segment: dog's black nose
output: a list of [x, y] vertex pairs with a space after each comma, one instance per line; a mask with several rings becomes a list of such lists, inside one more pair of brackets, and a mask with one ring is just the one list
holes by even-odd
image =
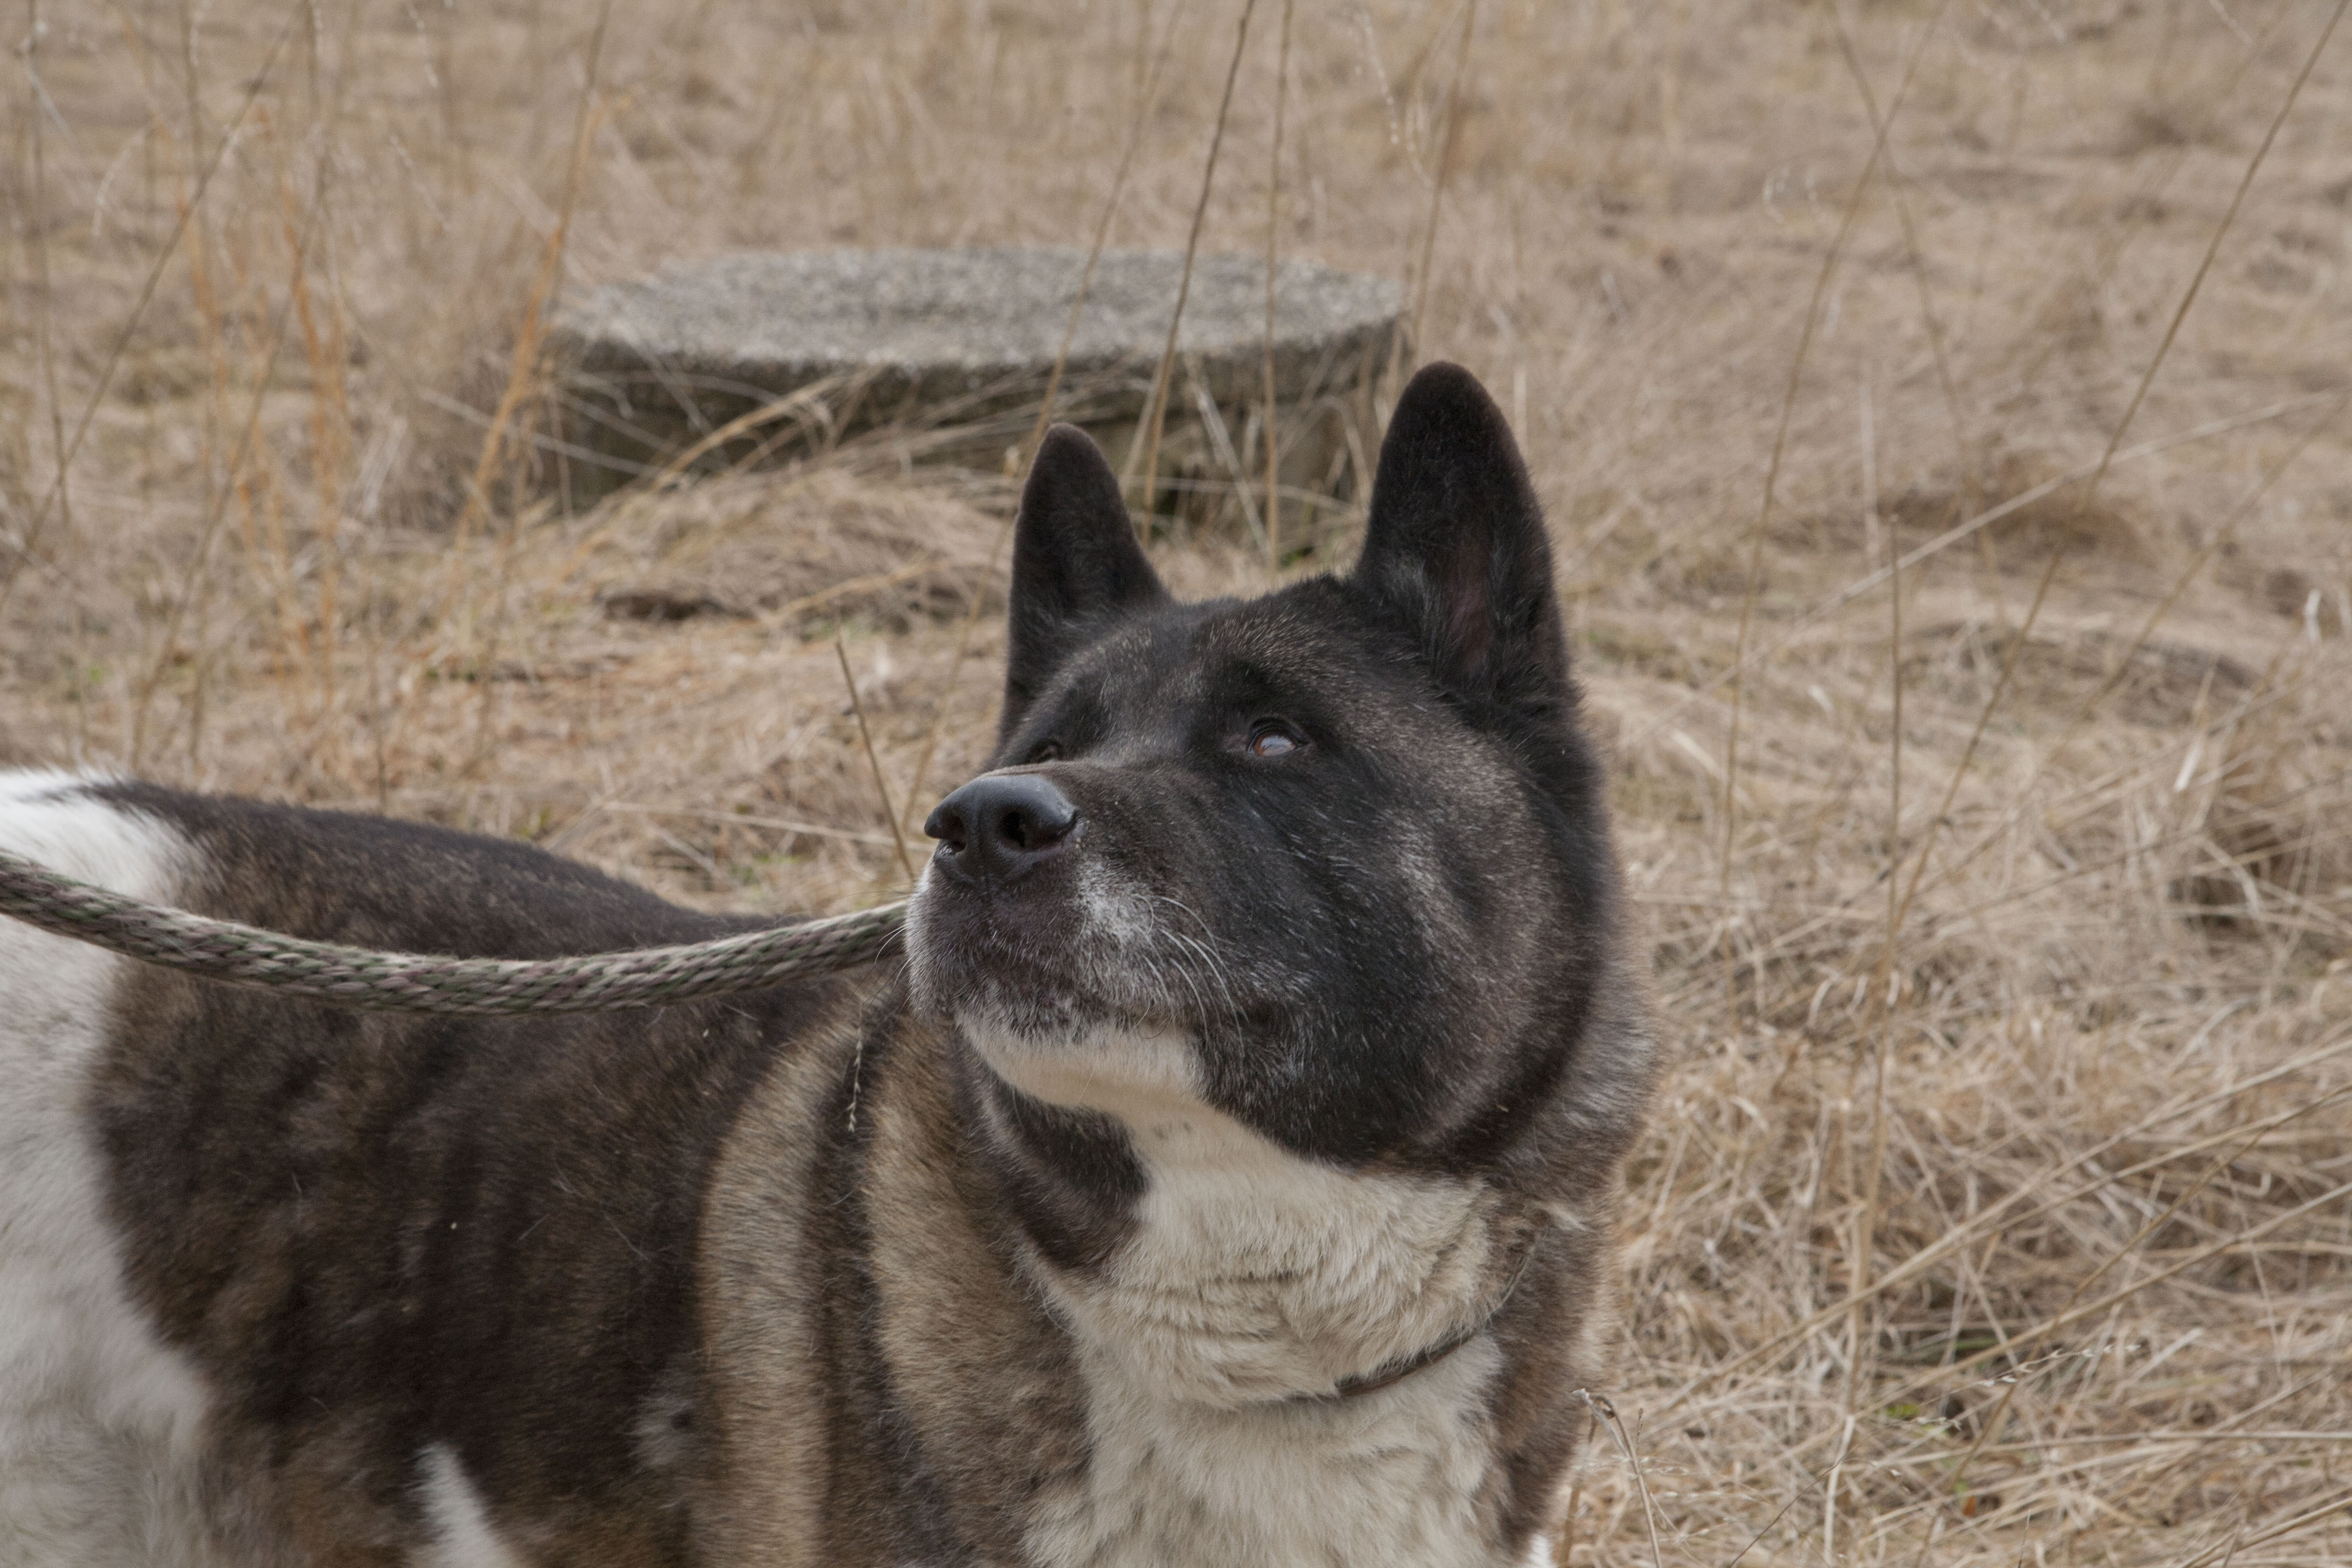
[[944, 868], [967, 878], [1012, 881], [1070, 846], [1081, 818], [1079, 809], [1049, 781], [1036, 774], [984, 775], [947, 795], [926, 821], [925, 833], [941, 841], [937, 857]]

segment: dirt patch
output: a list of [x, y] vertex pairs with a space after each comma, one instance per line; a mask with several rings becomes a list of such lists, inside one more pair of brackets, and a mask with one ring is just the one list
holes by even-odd
[[2016, 661], [2010, 686], [2018, 705], [2063, 713], [2095, 712], [2144, 726], [2175, 730], [2204, 712], [2224, 710], [2253, 689], [2258, 675], [2230, 654], [2157, 636], [2139, 642], [2103, 629], [2067, 631], [2034, 630], [2020, 645], [2018, 631], [1991, 623], [1975, 621], [1923, 626], [1906, 658], [1906, 681], [1930, 686], [1956, 702], [1979, 702], [1988, 699], [2005, 665]]

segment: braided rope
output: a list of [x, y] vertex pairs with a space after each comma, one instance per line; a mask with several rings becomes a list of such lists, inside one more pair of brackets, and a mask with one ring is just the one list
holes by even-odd
[[760, 989], [871, 963], [895, 944], [906, 920], [905, 903], [690, 944], [530, 961], [467, 959], [376, 951], [299, 939], [251, 926], [148, 904], [55, 873], [0, 850], [0, 913], [151, 963], [230, 984], [265, 988], [360, 1009], [421, 1013], [509, 1015], [597, 1012], [662, 1005], [708, 995]]

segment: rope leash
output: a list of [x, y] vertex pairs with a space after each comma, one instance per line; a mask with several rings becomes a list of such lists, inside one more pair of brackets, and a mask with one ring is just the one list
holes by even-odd
[[268, 989], [364, 1010], [438, 1014], [514, 1015], [614, 1011], [763, 988], [851, 968], [878, 959], [895, 944], [906, 921], [905, 903], [689, 944], [530, 961], [458, 958], [377, 951], [294, 938], [259, 928], [144, 903], [58, 874], [0, 850], [0, 913], [151, 963], [224, 983]]

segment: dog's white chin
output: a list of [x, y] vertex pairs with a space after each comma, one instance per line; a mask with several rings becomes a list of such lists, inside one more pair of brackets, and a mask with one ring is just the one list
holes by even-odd
[[1155, 1027], [1011, 1018], [995, 1009], [959, 1010], [955, 1019], [963, 1036], [992, 1071], [1025, 1094], [1052, 1105], [1105, 1112], [1134, 1126], [1139, 1121], [1203, 1108], [1198, 1052], [1189, 1033], [1171, 1026]]

